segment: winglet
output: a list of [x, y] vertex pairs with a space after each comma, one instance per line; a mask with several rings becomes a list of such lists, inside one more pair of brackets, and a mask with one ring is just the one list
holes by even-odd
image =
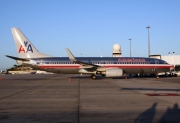
[[70, 61], [77, 62], [77, 61], [71, 52], [67, 47], [66, 49], [67, 53], [70, 60]]

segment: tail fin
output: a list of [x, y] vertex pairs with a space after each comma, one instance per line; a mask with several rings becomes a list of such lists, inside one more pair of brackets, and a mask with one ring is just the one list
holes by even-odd
[[33, 45], [26, 37], [21, 31], [20, 29], [16, 28], [12, 28], [12, 32], [16, 46], [17, 51], [19, 59], [20, 58], [35, 58], [46, 57], [50, 57], [50, 56], [39, 52]]

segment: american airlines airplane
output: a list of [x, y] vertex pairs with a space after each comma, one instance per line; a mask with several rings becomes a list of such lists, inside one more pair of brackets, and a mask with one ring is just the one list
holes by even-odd
[[66, 49], [68, 56], [69, 57], [52, 57], [48, 55], [42, 53], [37, 50], [34, 46], [18, 28], [12, 28], [12, 32], [16, 46], [18, 57], [11, 56], [7, 55], [6, 56], [12, 59], [16, 60], [17, 63], [21, 65], [28, 65], [32, 67], [50, 72], [58, 73], [71, 74], [90, 74], [92, 79], [96, 79], [98, 74], [107, 77], [120, 77], [124, 75], [125, 74], [155, 74], [157, 78], [158, 77], [158, 73], [167, 72], [168, 72], [175, 67], [174, 66], [169, 64], [166, 62], [162, 60], [153, 58], [135, 57], [76, 57], [76, 59], [68, 48], [66, 48]]

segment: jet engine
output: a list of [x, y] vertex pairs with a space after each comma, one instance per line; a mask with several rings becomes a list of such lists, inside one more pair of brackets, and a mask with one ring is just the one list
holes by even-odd
[[107, 69], [105, 73], [105, 76], [108, 77], [119, 77], [123, 76], [123, 70], [118, 68], [113, 68], [111, 69]]

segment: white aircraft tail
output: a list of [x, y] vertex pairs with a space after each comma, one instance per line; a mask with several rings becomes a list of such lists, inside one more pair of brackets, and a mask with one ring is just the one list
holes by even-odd
[[12, 32], [14, 39], [18, 55], [19, 58], [37, 58], [46, 57], [50, 57], [50, 56], [39, 52], [34, 46], [26, 37], [21, 31], [20, 29], [16, 28], [12, 28]]

